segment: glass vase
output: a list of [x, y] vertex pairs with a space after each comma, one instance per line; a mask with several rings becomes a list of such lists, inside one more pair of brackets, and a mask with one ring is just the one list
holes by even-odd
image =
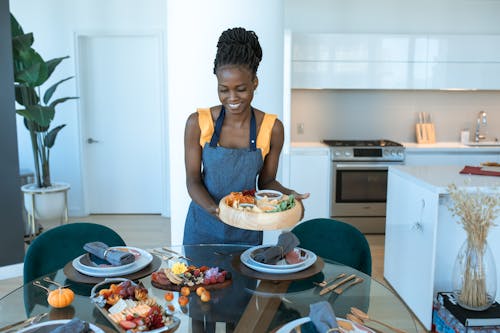
[[478, 311], [482, 311], [488, 308], [494, 303], [496, 294], [497, 284], [495, 261], [487, 242], [485, 242], [481, 245], [473, 244], [475, 243], [467, 240], [461, 246], [456, 258], [453, 270], [452, 282], [453, 284], [453, 292], [458, 303], [462, 307], [469, 310]]

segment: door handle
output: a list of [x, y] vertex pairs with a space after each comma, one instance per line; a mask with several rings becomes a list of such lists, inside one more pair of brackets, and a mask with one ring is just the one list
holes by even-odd
[[88, 145], [89, 144], [99, 143], [99, 141], [92, 138], [88, 138], [87, 141]]

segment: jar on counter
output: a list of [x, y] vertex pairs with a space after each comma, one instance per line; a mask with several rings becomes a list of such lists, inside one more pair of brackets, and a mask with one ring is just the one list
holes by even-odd
[[470, 142], [470, 131], [467, 129], [463, 129], [460, 134], [460, 140], [462, 144], [466, 144]]

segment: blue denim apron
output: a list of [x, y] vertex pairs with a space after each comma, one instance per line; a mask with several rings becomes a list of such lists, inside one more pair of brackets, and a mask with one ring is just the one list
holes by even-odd
[[[202, 153], [202, 179], [207, 190], [216, 203], [231, 192], [256, 189], [256, 179], [262, 168], [263, 162], [261, 150], [256, 148], [256, 122], [253, 107], [251, 111], [250, 136], [249, 148], [225, 148], [218, 145], [221, 130], [225, 115], [225, 110], [223, 106], [216, 123], [215, 129], [210, 142], [205, 144]], [[208, 212], [192, 200], [189, 208], [184, 229], [183, 244], [242, 244], [257, 245], [262, 244], [263, 231], [254, 231], [237, 228], [224, 223]]]

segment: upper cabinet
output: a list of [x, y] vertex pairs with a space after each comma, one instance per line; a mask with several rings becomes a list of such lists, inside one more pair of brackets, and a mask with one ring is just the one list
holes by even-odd
[[405, 34], [369, 34], [297, 33], [292, 36], [292, 88], [329, 89], [500, 89], [500, 75], [495, 75], [500, 73], [500, 36], [492, 35], [427, 35]]

